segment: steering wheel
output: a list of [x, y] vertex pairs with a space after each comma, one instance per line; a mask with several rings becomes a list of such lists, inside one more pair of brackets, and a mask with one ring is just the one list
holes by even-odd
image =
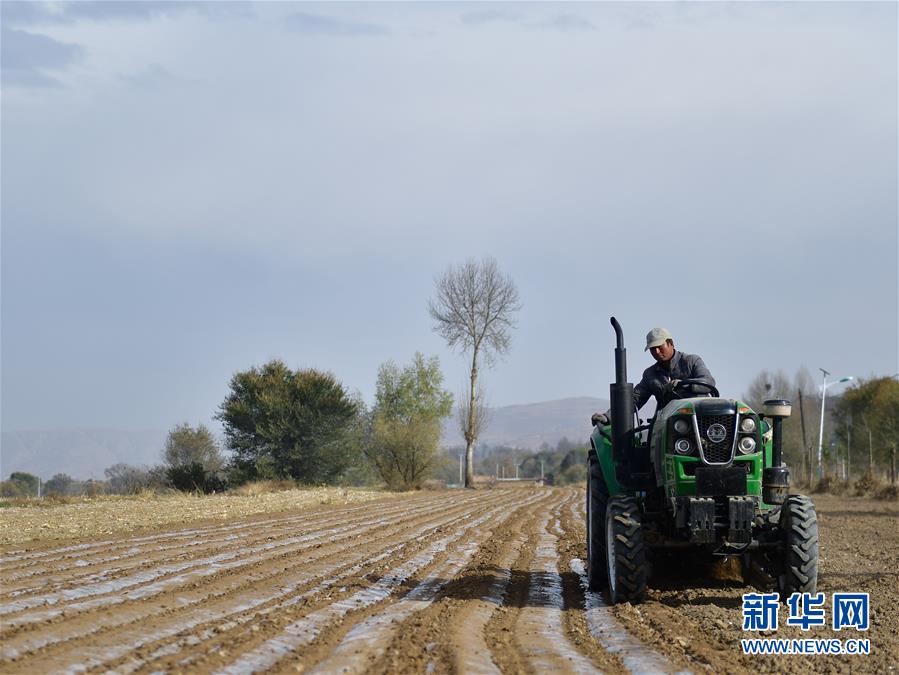
[[679, 381], [673, 392], [674, 396], [679, 399], [688, 398], [695, 395], [695, 392], [683, 390], [684, 388], [696, 385], [700, 386], [706, 389], [706, 394], [715, 397], [720, 397], [719, 391], [713, 386], [702, 380], [694, 378], [690, 378]]

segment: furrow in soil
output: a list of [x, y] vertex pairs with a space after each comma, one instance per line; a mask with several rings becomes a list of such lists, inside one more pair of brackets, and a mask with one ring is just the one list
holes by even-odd
[[[563, 505], [560, 501], [550, 512], [544, 514], [538, 519], [534, 553], [528, 568], [530, 583], [526, 604], [521, 611], [515, 626], [516, 640], [529, 667], [539, 672], [561, 671], [583, 673], [597, 671], [596, 666], [576, 648], [568, 638], [563, 623], [564, 604], [561, 578], [558, 565], [557, 536], [550, 531], [550, 524], [557, 521]], [[574, 497], [569, 492], [568, 501]]]
[[330, 604], [319, 608], [284, 627], [275, 635], [223, 668], [222, 672], [242, 672], [262, 670], [273, 667], [282, 659], [298, 650], [306, 652], [304, 658], [308, 661], [314, 652], [307, 647], [314, 642], [325, 642], [330, 645], [358, 621], [363, 619], [373, 611], [379, 611], [382, 603], [411, 585], [415, 586], [415, 579], [429, 570], [434, 564], [438, 563], [450, 546], [491, 518], [493, 514], [509, 509], [510, 505], [506, 498], [499, 502], [495, 497], [486, 499], [481, 508], [473, 508], [471, 517], [456, 525], [448, 528], [438, 537], [433, 539], [415, 555], [388, 567], [383, 573], [369, 579], [363, 588]]
[[[466, 567], [485, 541], [501, 533], [507, 522], [519, 510], [506, 508], [502, 511], [495, 510], [462, 542], [450, 551], [442, 563], [436, 566], [405, 596], [355, 625], [327, 658], [312, 671], [320, 675], [331, 672], [358, 673], [383, 670], [388, 673], [391, 669], [384, 664], [376, 665], [384, 656], [388, 646], [397, 635], [418, 628], [421, 624], [417, 620], [410, 626], [410, 618], [428, 608], [438, 597], [444, 588]], [[527, 506], [529, 501], [523, 501], [520, 506]]]
[[[117, 607], [114, 612], [93, 613], [85, 617], [54, 616], [17, 639], [9, 640], [4, 627], [4, 657], [8, 659], [18, 658], [27, 652], [44, 647], [44, 655], [51, 655], [53, 645], [60, 642], [128, 643], [122, 630], [123, 623], [131, 626], [130, 632], [140, 636], [146, 632], [148, 619], [162, 612], [162, 620], [175, 622], [172, 630], [184, 630], [186, 626], [177, 622], [185, 612], [195, 612], [195, 623], [202, 622], [208, 613], [217, 611], [225, 615], [258, 607], [335, 574], [341, 566], [346, 567], [347, 551], [361, 550], [358, 539], [366, 539], [361, 535], [356, 538], [344, 541], [341, 548], [325, 544], [294, 560], [280, 558], [257, 562], [257, 568], [247, 575], [246, 570], [238, 570], [238, 574], [223, 574], [222, 566], [203, 569], [210, 574], [201, 579], [180, 578], [172, 582], [166, 592], [157, 594], [149, 591], [155, 584], [143, 587], [143, 602], [132, 602], [126, 607]], [[409, 534], [411, 539], [429, 529], [438, 529], [464, 515], [471, 507], [471, 500], [462, 500], [446, 505], [435, 502], [398, 518], [395, 527], [382, 535], [386, 538], [399, 536], [402, 542], [409, 523], [424, 524]], [[317, 570], [309, 567], [319, 556], [338, 561]], [[53, 661], [59, 663], [67, 658], [63, 650]], [[261, 591], [269, 588], [271, 597], [266, 598]], [[224, 591], [221, 587], [223, 575], [226, 579]], [[320, 556], [315, 552], [323, 549], [326, 555]], [[159, 595], [156, 602], [144, 602]], [[35, 666], [33, 657], [27, 661]], [[367, 531], [377, 535], [377, 529]], [[147, 644], [145, 635], [141, 642]]]
[[[626, 670], [635, 673], [669, 673], [679, 670], [674, 665], [660, 654], [635, 638], [615, 618], [601, 594], [588, 589], [585, 565], [580, 557], [571, 557], [568, 562], [568, 566], [577, 576], [583, 595], [584, 615], [590, 634], [605, 651], [618, 657]], [[581, 541], [585, 536], [585, 513], [582, 503], [575, 502], [570, 505], [569, 514], [569, 522]]]
[[[156, 538], [139, 537], [111, 543], [102, 548], [74, 554], [65, 554], [50, 560], [28, 563], [27, 568], [3, 565], [1, 603], [5, 597], [18, 597], [29, 593], [53, 591], [56, 585], [79, 583], [98, 577], [118, 576], [132, 568], [150, 566], [155, 560], [171, 560], [172, 556], [199, 557], [206, 552], [222, 548], [251, 545], [262, 537], [271, 536], [277, 531], [304, 530], [310, 533], [318, 529], [324, 532], [336, 525], [333, 513], [323, 514], [302, 514], [210, 528], [206, 531], [182, 530], [175, 536], [160, 535]], [[348, 508], [345, 519], [338, 524], [346, 525], [365, 522], [371, 516], [371, 506]], [[377, 511], [382, 514], [400, 513], [414, 505], [408, 504], [388, 504]]]

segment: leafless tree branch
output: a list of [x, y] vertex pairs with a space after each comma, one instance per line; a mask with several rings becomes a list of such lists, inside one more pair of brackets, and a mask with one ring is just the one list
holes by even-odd
[[516, 314], [521, 308], [518, 291], [511, 277], [501, 272], [495, 259], [488, 257], [478, 261], [471, 259], [462, 264], [449, 267], [442, 275], [435, 279], [436, 297], [429, 301], [429, 312], [434, 322], [434, 330], [445, 339], [449, 346], [471, 356], [470, 378], [467, 395], [460, 398], [460, 425], [467, 444], [465, 487], [471, 487], [473, 482], [473, 446], [487, 424], [487, 408], [477, 381], [479, 357], [491, 365], [497, 357], [508, 352], [511, 344], [511, 332], [516, 326]]

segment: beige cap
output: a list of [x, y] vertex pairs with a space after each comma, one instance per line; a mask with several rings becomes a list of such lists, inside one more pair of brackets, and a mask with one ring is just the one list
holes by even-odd
[[644, 351], [648, 351], [650, 348], [659, 346], [663, 344], [668, 340], [674, 338], [666, 328], [657, 327], [650, 330], [646, 337], [646, 346]]

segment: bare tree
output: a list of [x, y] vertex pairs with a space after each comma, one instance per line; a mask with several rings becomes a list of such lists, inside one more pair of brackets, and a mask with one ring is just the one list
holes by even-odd
[[466, 418], [461, 425], [466, 444], [465, 487], [473, 487], [473, 449], [478, 436], [484, 425], [481, 420], [485, 408], [478, 382], [478, 366], [480, 357], [490, 366], [498, 356], [508, 352], [511, 342], [511, 332], [515, 325], [515, 315], [521, 308], [518, 291], [511, 278], [500, 271], [495, 259], [489, 257], [479, 261], [470, 259], [463, 264], [449, 267], [436, 281], [436, 298], [429, 301], [429, 312], [435, 323], [434, 330], [446, 340], [449, 346], [471, 356], [470, 378], [467, 395], [459, 406]]
[[473, 399], [466, 392], [458, 398], [461, 402], [457, 409], [457, 420], [461, 433], [466, 439], [469, 432], [476, 440], [490, 422], [490, 408], [485, 396], [482, 384], [480, 383]]

